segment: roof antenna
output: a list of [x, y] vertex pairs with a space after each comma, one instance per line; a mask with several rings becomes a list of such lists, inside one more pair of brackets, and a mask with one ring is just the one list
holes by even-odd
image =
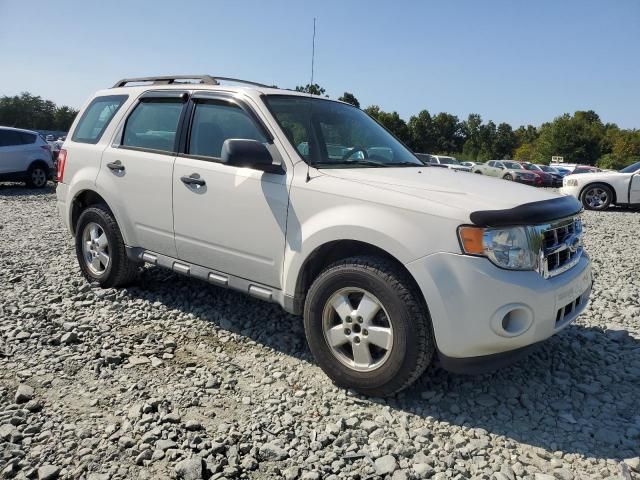
[[[311, 67], [311, 71], [310, 88], [314, 87], [313, 86], [314, 78], [314, 69], [315, 47], [316, 25], [316, 17], [314, 17], [313, 22], [312, 50]], [[308, 142], [309, 150], [309, 161], [307, 162], [307, 166], [306, 183], [310, 182], [310, 172], [311, 150], [311, 132], [312, 122], [311, 118], [312, 104], [310, 99], [309, 122], [309, 138]], [[310, 91], [309, 93], [310, 97], [312, 94]]]

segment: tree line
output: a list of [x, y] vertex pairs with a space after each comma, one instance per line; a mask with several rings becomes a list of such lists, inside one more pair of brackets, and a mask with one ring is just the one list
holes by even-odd
[[[460, 120], [457, 116], [442, 112], [434, 115], [425, 109], [405, 121], [396, 111], [386, 112], [376, 105], [370, 105], [363, 110], [384, 126], [415, 152], [451, 155], [461, 160], [482, 161], [493, 159], [513, 159], [548, 164], [553, 156], [563, 156], [565, 163], [578, 163], [618, 169], [640, 160], [640, 129], [622, 129], [612, 122], [604, 124], [595, 111], [576, 111], [573, 115], [566, 113], [538, 127], [532, 125], [520, 126], [515, 129], [509, 124], [504, 122], [497, 124], [490, 120], [485, 122], [479, 114], [472, 113], [464, 120]], [[317, 84], [298, 86], [295, 90], [325, 96], [325, 90]], [[360, 108], [360, 104], [354, 94], [346, 91], [339, 99]]]
[[27, 92], [24, 92], [19, 95], [11, 96], [2, 96], [0, 99], [0, 125], [35, 130], [68, 131], [78, 111], [68, 106], [57, 106], [52, 100], [46, 100], [39, 96], [35, 96]]
[[[573, 115], [566, 113], [538, 127], [532, 125], [520, 126], [515, 129], [505, 121], [496, 125], [491, 119], [485, 122], [479, 114], [472, 113], [464, 120], [445, 112], [434, 114], [425, 109], [405, 121], [396, 111], [386, 112], [375, 104], [362, 109], [383, 125], [415, 152], [452, 155], [462, 160], [481, 161], [492, 159], [514, 159], [539, 163], [549, 163], [553, 155], [563, 156], [566, 163], [579, 163], [618, 169], [640, 160], [640, 129], [622, 129], [612, 123], [604, 124], [594, 111], [576, 111]], [[20, 95], [0, 97], [0, 125], [39, 130], [51, 130], [68, 131], [78, 111], [68, 106], [58, 106], [53, 102], [23, 91]], [[325, 96], [325, 89], [316, 83], [298, 86], [294, 90]], [[339, 99], [360, 108], [360, 103], [353, 93], [345, 92]]]

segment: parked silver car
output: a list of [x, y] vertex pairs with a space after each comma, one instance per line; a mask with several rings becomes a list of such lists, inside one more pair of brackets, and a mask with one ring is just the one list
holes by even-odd
[[44, 188], [54, 172], [54, 166], [52, 158], [51, 147], [39, 134], [33, 131], [0, 126], [0, 181], [24, 181], [30, 188]]

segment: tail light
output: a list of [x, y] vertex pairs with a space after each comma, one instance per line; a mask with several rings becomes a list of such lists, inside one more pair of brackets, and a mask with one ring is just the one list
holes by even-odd
[[67, 157], [67, 153], [66, 149], [61, 149], [59, 152], [57, 162], [57, 170], [56, 181], [60, 183], [63, 182], [64, 172], [66, 164]]

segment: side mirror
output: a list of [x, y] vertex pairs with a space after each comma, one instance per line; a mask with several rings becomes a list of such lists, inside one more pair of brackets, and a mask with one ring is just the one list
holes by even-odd
[[266, 147], [261, 143], [255, 140], [247, 139], [228, 139], [223, 142], [221, 156], [222, 162], [231, 166], [250, 168], [270, 173], [282, 173], [284, 169], [279, 165], [274, 165], [272, 156]]

